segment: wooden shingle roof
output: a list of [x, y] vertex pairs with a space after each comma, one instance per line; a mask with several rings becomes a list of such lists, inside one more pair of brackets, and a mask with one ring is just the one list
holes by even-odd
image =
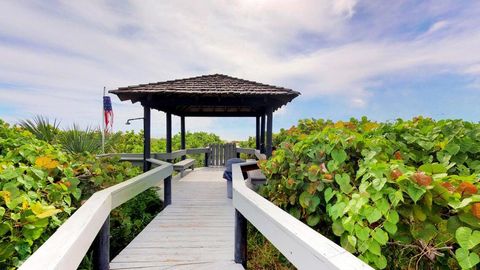
[[131, 100], [133, 103], [141, 101], [142, 105], [179, 115], [190, 116], [252, 116], [263, 112], [267, 106], [275, 110], [289, 102], [301, 93], [289, 89], [237, 78], [221, 74], [214, 74], [182, 79], [165, 81], [118, 88], [109, 92], [117, 95], [122, 101]]

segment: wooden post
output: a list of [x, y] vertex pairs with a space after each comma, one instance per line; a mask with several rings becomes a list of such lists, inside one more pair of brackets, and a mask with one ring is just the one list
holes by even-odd
[[172, 177], [171, 175], [164, 179], [164, 206], [170, 205], [172, 202], [171, 182]]
[[234, 255], [235, 263], [241, 263], [246, 270], [247, 264], [247, 221], [245, 217], [235, 208], [235, 248]]
[[209, 152], [205, 152], [205, 154], [204, 167], [209, 167]]
[[110, 250], [109, 234], [110, 230], [110, 220], [109, 216], [108, 216], [97, 235], [93, 243], [93, 270], [109, 270], [110, 254], [109, 252]]
[[265, 114], [262, 114], [261, 116], [260, 139], [260, 151], [261, 153], [265, 153]]
[[256, 116], [256, 133], [255, 137], [256, 141], [256, 149], [259, 150], [260, 150], [260, 116]]
[[166, 151], [167, 153], [171, 153], [172, 151], [172, 117], [171, 113], [166, 113]]
[[267, 157], [271, 157], [272, 153], [272, 135], [273, 117], [273, 111], [271, 107], [267, 108], [267, 129], [266, 148], [266, 153]]
[[[181, 123], [181, 149], [186, 149], [186, 144], [185, 135], [186, 137], [185, 130], [185, 117], [183, 116], [180, 117]], [[182, 160], [185, 160], [186, 158], [186, 156], [184, 154], [182, 157]]]
[[143, 120], [144, 128], [143, 126], [144, 136], [144, 141], [143, 162], [143, 171], [145, 172], [149, 170], [151, 165], [150, 164], [150, 163], [146, 160], [150, 158], [151, 154], [151, 148], [150, 144], [151, 138], [151, 133], [150, 129], [151, 125], [151, 112], [149, 107], [144, 105], [144, 116]]
[[[171, 113], [166, 113], [166, 152], [171, 154], [172, 150], [172, 117]], [[170, 176], [164, 179], [164, 206], [170, 205], [172, 200], [171, 187], [171, 176]], [[167, 160], [167, 162], [172, 162], [172, 160]]]

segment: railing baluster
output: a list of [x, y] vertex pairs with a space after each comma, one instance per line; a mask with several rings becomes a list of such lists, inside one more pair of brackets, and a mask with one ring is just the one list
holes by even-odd
[[235, 251], [234, 255], [235, 259], [235, 263], [241, 263], [246, 270], [247, 267], [247, 221], [245, 217], [235, 208]]
[[209, 152], [205, 152], [205, 154], [204, 167], [209, 167]]
[[168, 177], [164, 179], [164, 207], [171, 204], [172, 202], [171, 185], [171, 181], [172, 177], [170, 176], [169, 176]]
[[97, 235], [93, 243], [93, 270], [109, 270], [110, 254], [110, 243], [109, 239], [110, 235], [110, 217], [108, 216]]

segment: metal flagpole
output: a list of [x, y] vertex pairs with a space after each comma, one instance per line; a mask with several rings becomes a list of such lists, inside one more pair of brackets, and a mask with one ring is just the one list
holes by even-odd
[[105, 128], [106, 130], [105, 121], [105, 114], [103, 97], [105, 96], [106, 87], [105, 86], [103, 90], [102, 103], [102, 124], [101, 128], [102, 138], [102, 153], [105, 153]]

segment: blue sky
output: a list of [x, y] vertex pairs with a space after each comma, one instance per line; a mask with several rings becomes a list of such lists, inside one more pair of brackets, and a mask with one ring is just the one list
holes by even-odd
[[[476, 1], [380, 1], [339, 0], [335, 1], [279, 1], [275, 0], [207, 1], [0, 1], [0, 118], [12, 123], [41, 114], [60, 120], [64, 128], [78, 122], [81, 126], [99, 126], [101, 119], [101, 98], [103, 86], [112, 89], [122, 86], [209, 74], [218, 73], [291, 88], [302, 93], [300, 97], [275, 113], [274, 130], [291, 126], [300, 118], [327, 118], [337, 120], [365, 116], [380, 121], [424, 115], [436, 118], [460, 118], [478, 122], [480, 114], [480, 3]], [[217, 133], [227, 139], [243, 139], [254, 133], [254, 120], [233, 118], [187, 118], [187, 129], [193, 131], [203, 130]], [[139, 120], [130, 126], [123, 125], [126, 119], [143, 115], [139, 104], [123, 103], [113, 96], [115, 117], [114, 130], [141, 129]], [[155, 111], [153, 115], [153, 132], [155, 136], [164, 136], [164, 114]], [[174, 129], [178, 131], [179, 120], [174, 118]]]

